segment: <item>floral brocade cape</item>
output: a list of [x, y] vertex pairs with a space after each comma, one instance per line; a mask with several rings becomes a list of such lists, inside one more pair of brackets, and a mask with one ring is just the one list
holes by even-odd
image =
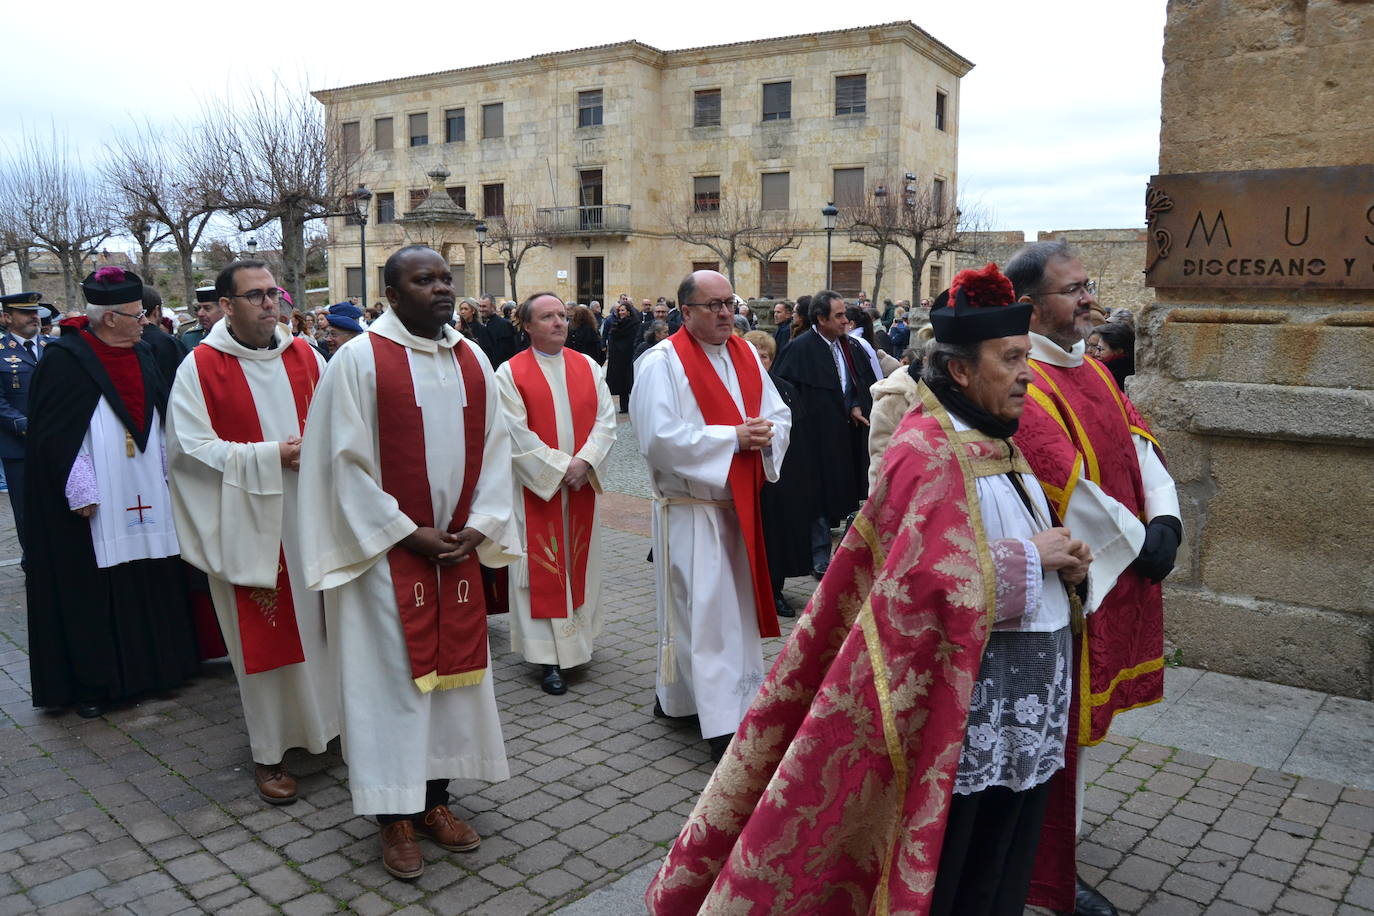
[[810, 916], [817, 914], [925, 914], [929, 909], [970, 702], [996, 601], [993, 565], [975, 491], [975, 478], [1008, 456], [1007, 446], [976, 431], [954, 432], [947, 414], [923, 383], [920, 397], [892, 437], [876, 488], [852, 527], [646, 895], [650, 912], [663, 916], [697, 913]]

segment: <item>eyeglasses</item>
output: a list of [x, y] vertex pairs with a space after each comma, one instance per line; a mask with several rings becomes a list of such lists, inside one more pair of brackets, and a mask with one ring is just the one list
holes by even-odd
[[1106, 351], [1105, 345], [1101, 344], [1091, 344], [1086, 347], [1087, 351], [1091, 353], [1102, 353]]
[[715, 313], [728, 312], [732, 311], [735, 305], [735, 300], [733, 298], [725, 300], [719, 299], [714, 299], [704, 303], [683, 303], [689, 306], [703, 308]]
[[267, 299], [274, 303], [278, 303], [283, 292], [280, 288], [273, 288], [265, 290], [259, 289], [254, 289], [242, 294], [232, 294], [226, 298], [245, 298], [252, 306], [261, 306]]
[[111, 313], [125, 317], [131, 318], [141, 322], [146, 317], [144, 313], [126, 313], [112, 308], [107, 310]]
[[1037, 294], [1042, 296], [1049, 295], [1063, 295], [1074, 299], [1078, 299], [1085, 293], [1090, 296], [1095, 296], [1097, 292], [1098, 286], [1097, 281], [1090, 279], [1079, 283], [1075, 283], [1061, 290], [1048, 291], [1043, 293]]

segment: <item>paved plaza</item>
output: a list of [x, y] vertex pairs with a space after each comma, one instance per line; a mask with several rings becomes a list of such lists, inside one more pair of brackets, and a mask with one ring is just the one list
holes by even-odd
[[[375, 822], [353, 815], [337, 743], [325, 756], [288, 755], [300, 780], [301, 800], [290, 807], [272, 808], [258, 801], [234, 677], [227, 662], [206, 663], [202, 676], [178, 691], [125, 704], [94, 720], [31, 709], [23, 587], [8, 503], [0, 498], [0, 562], [0, 623], [0, 916], [12, 913], [409, 913], [605, 916], [643, 912], [642, 890], [711, 772], [706, 746], [690, 727], [652, 718], [656, 640], [643, 468], [625, 424], [607, 478], [616, 493], [606, 500], [607, 622], [592, 665], [571, 672], [566, 697], [548, 697], [537, 687], [536, 669], [509, 653], [508, 624], [494, 617], [490, 639], [512, 779], [496, 785], [454, 781], [454, 807], [485, 839], [473, 853], [447, 853], [423, 841], [427, 871], [415, 882], [395, 881], [380, 866]], [[1374, 916], [1374, 704], [1175, 667], [1168, 672], [1166, 703], [1121, 716], [1110, 740], [1091, 750], [1082, 872], [1129, 914], [1304, 914]], [[787, 593], [800, 608], [814, 582], [790, 580]]]

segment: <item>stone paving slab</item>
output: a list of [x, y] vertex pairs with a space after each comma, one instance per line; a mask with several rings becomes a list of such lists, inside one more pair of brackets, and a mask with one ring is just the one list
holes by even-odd
[[[364, 913], [512, 914], [640, 912], [643, 889], [710, 774], [706, 746], [691, 728], [651, 717], [656, 640], [644, 502], [623, 494], [613, 502], [620, 530], [607, 531], [607, 623], [592, 663], [570, 673], [570, 693], [557, 699], [539, 691], [534, 668], [510, 653], [507, 622], [497, 617], [492, 626], [493, 671], [513, 778], [503, 783], [454, 782], [454, 806], [485, 838], [478, 850], [461, 855], [426, 846], [427, 873], [413, 884], [393, 879], [379, 867], [375, 823], [352, 814], [338, 743], [321, 756], [289, 754], [303, 797], [289, 808], [271, 808], [256, 798], [237, 691], [227, 662], [208, 663], [199, 678], [179, 690], [122, 706], [93, 721], [30, 708], [22, 580], [18, 567], [0, 565], [0, 913]], [[1173, 668], [1166, 677], [1167, 703], [1123, 717], [1113, 739], [1092, 750], [1083, 873], [1104, 886], [1126, 913], [1291, 913], [1374, 914], [1374, 797], [1369, 780], [1370, 704], [1317, 695], [1273, 695], [1207, 679], [1221, 676]], [[1172, 715], [1196, 716], [1212, 702], [1237, 704], [1248, 696], [1265, 696], [1276, 732], [1302, 727], [1282, 766], [1333, 777], [1325, 781], [1142, 739]], [[16, 550], [6, 502], [0, 498], [0, 557]], [[787, 583], [794, 604], [802, 605], [815, 582], [802, 578]], [[1264, 753], [1266, 730], [1239, 733]]]

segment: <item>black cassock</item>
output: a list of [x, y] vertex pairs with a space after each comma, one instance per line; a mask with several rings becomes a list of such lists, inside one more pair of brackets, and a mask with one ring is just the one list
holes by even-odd
[[759, 497], [770, 575], [775, 582], [785, 578], [810, 574], [813, 566], [809, 527], [819, 513], [816, 493], [817, 471], [814, 455], [809, 445], [801, 446], [808, 434], [809, 415], [807, 406], [798, 395], [797, 390], [786, 380], [773, 376], [773, 382], [785, 404], [790, 408], [792, 420], [790, 444], [775, 483], [764, 483]]
[[65, 483], [102, 394], [140, 450], [161, 447], [150, 433], [159, 415], [165, 417], [168, 389], [146, 344], [135, 344], [145, 388], [145, 414], [142, 432], [138, 431], [104, 367], [81, 334], [72, 334], [49, 346], [35, 376], [26, 446], [26, 505], [33, 524], [28, 552], [27, 593], [29, 650], [33, 700], [35, 707], [57, 707], [86, 702], [102, 703], [179, 685], [198, 670], [198, 660], [180, 557], [133, 561], [102, 569], [96, 566], [89, 520], [76, 515], [67, 504]]
[[[813, 328], [801, 333], [785, 347], [774, 364], [772, 374], [791, 383], [808, 414], [804, 435], [792, 434], [789, 450], [803, 448], [812, 454], [817, 470], [817, 496], [813, 498], [814, 518], [823, 512], [832, 526], [839, 525], [867, 494], [868, 448], [868, 427], [853, 423], [846, 405], [846, 392], [842, 391], [831, 344]], [[871, 413], [872, 401], [870, 386], [876, 381], [866, 353], [846, 335], [838, 341], [849, 353], [848, 367], [852, 385], [847, 397], [867, 416]]]

